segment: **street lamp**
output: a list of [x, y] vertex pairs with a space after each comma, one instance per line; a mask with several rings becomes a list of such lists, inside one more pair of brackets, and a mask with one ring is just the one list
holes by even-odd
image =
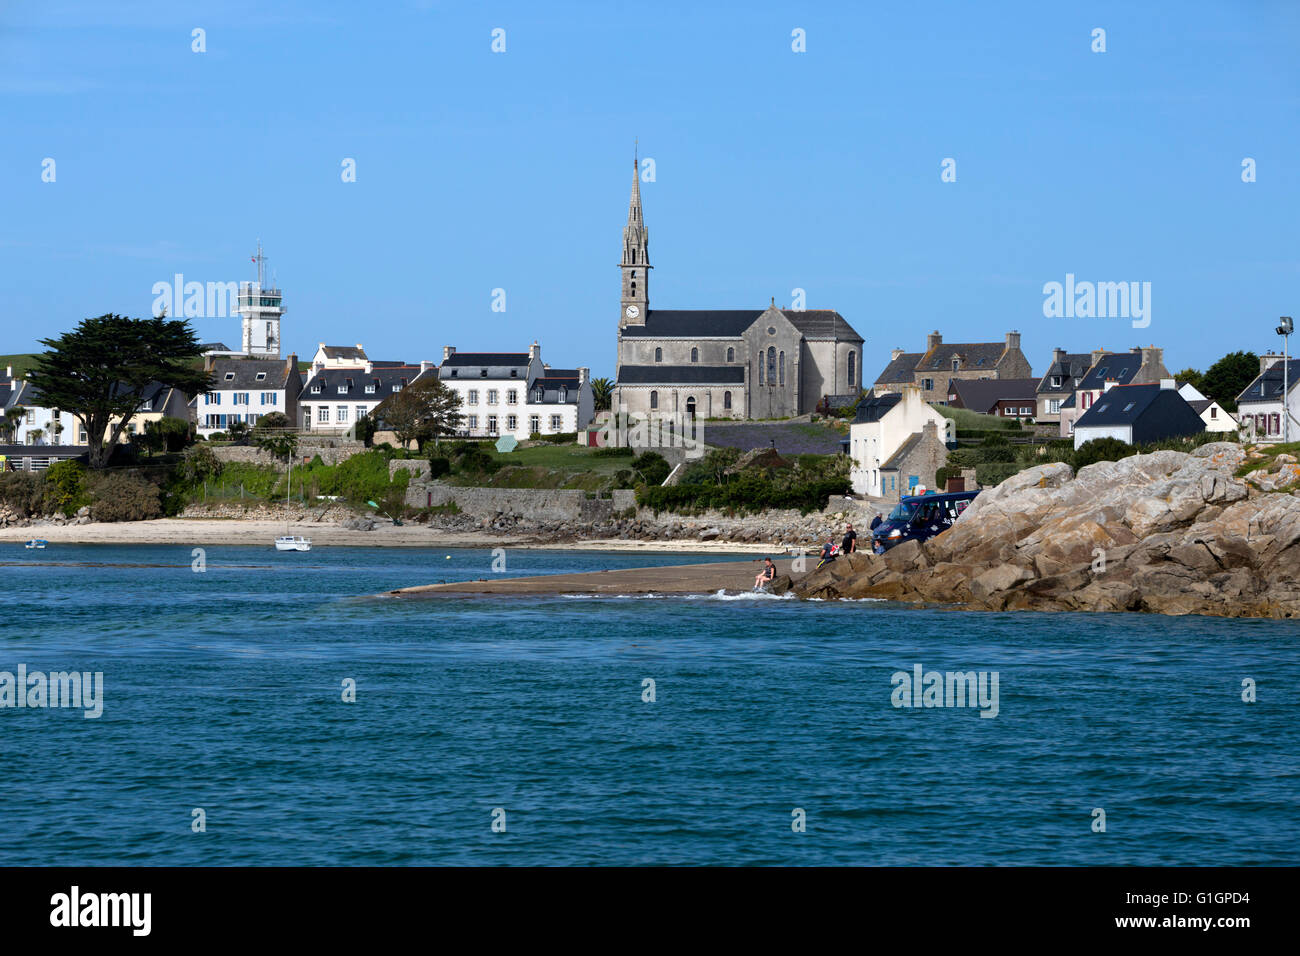
[[1281, 316], [1276, 331], [1284, 340], [1283, 382], [1282, 401], [1283, 444], [1287, 442], [1289, 437], [1289, 396], [1288, 392], [1289, 354], [1289, 336], [1293, 331], [1293, 321], [1291, 316]]

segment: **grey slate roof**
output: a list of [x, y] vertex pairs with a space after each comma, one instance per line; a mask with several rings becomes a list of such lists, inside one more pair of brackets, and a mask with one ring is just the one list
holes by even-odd
[[891, 360], [876, 380], [876, 384], [887, 384], [910, 383], [914, 381], [914, 372], [924, 353], [903, 353], [896, 359]]
[[268, 359], [230, 359], [213, 359], [211, 373], [214, 384], [213, 391], [232, 390], [256, 390], [260, 389], [273, 390], [283, 389], [288, 378], [287, 361]]
[[835, 339], [862, 342], [862, 338], [836, 310], [781, 310], [788, 320], [808, 339]]
[[619, 368], [617, 385], [645, 385], [649, 384], [678, 385], [700, 384], [741, 385], [744, 381], [744, 366], [668, 365], [652, 365], [634, 366], [624, 365]]
[[509, 379], [526, 380], [530, 361], [529, 353], [465, 353], [451, 353], [438, 370], [438, 377], [444, 380], [455, 379], [459, 380], [474, 379]]
[[993, 370], [1007, 347], [1002, 341], [990, 343], [942, 343], [926, 352], [915, 367], [915, 371], [929, 371], [951, 368], [951, 363], [954, 356], [959, 356], [963, 359], [960, 369], [965, 371], [983, 369]]
[[[542, 390], [541, 404], [577, 404], [580, 390], [580, 380], [578, 370], [566, 370], [548, 369], [543, 376], [538, 376], [530, 386], [529, 401], [534, 404], [539, 403], [536, 394], [538, 388]], [[562, 387], [566, 389], [566, 398], [561, 402], [560, 391]]]
[[644, 326], [628, 326], [620, 333], [625, 337], [666, 338], [739, 337], [750, 327], [765, 310], [761, 309], [735, 310], [660, 310], [652, 309], [647, 312]]
[[366, 361], [367, 357], [363, 349], [356, 346], [336, 346], [322, 345], [321, 348], [327, 358], [334, 359]]
[[[1083, 378], [1091, 364], [1091, 353], [1067, 353], [1061, 361], [1053, 362], [1038, 383], [1037, 394], [1059, 394], [1072, 393], [1075, 387], [1074, 380]], [[1051, 386], [1052, 376], [1059, 376], [1062, 383], [1058, 386]]]
[[455, 367], [478, 366], [525, 366], [529, 364], [529, 352], [515, 353], [483, 352], [478, 353], [466, 352], [454, 352], [444, 360], [443, 366]]
[[921, 439], [921, 433], [912, 433], [880, 467], [881, 470], [896, 470], [902, 461]]
[[[432, 369], [422, 373], [420, 366], [398, 366], [394, 367], [375, 367], [369, 374], [362, 369], [329, 368], [316, 371], [310, 378], [305, 389], [299, 397], [299, 401], [306, 403], [343, 399], [358, 399], [380, 401], [397, 391], [419, 379], [422, 374], [433, 375]], [[365, 387], [374, 385], [373, 391], [367, 392]], [[320, 392], [313, 391], [319, 384]]]
[[[1238, 396], [1237, 403], [1280, 400], [1283, 386], [1283, 363], [1279, 361], [1270, 366], [1265, 372], [1255, 378]], [[1300, 359], [1293, 359], [1288, 364], [1286, 373], [1288, 392], [1297, 386], [1297, 379], [1300, 375]]]
[[1136, 385], [1117, 385], [1106, 391], [1075, 422], [1076, 433], [1079, 429], [1133, 424], [1147, 416], [1153, 417], [1157, 423], [1165, 421], [1176, 423], [1189, 412], [1195, 415], [1188, 402], [1179, 395], [1175, 389], [1164, 389], [1157, 383]]
[[957, 395], [966, 409], [984, 413], [1003, 400], [1012, 400], [1024, 402], [1034, 406], [1036, 402], [1038, 381], [1033, 379], [986, 379], [974, 380], [952, 379], [949, 385], [949, 391]]
[[1080, 382], [1079, 389], [1102, 389], [1106, 380], [1113, 379], [1120, 385], [1130, 383], [1142, 365], [1142, 356], [1140, 352], [1126, 352], [1124, 353], [1106, 353], [1097, 361]]
[[901, 394], [891, 392], [864, 400], [858, 405], [854, 423], [872, 423], [877, 422], [887, 414], [902, 398]]

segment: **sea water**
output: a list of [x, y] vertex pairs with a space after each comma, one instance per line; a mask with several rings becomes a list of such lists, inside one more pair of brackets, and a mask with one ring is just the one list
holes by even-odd
[[[749, 592], [758, 563], [724, 593], [695, 597], [454, 597], [399, 601], [366, 595], [429, 582], [736, 559], [732, 557], [528, 551], [336, 548], [281, 554], [259, 547], [53, 546], [42, 553], [1, 545], [0, 672], [102, 674], [101, 714], [70, 706], [0, 706], [0, 865], [697, 864], [1294, 864], [1300, 861], [1296, 808], [1300, 792], [1300, 625], [1294, 622], [1116, 614], [979, 613], [872, 602], [805, 602]], [[928, 674], [996, 674], [997, 712], [953, 700], [946, 685], [925, 701]], [[900, 703], [902, 675], [916, 676], [916, 698]]]

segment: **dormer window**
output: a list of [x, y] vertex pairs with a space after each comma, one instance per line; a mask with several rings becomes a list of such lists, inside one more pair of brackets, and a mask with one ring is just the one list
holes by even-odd
[[959, 371], [960, 362], [958, 358], [952, 358], [952, 371]]
[[449, 377], [454, 378], [458, 377], [458, 369], [451, 369]]
[[537, 388], [534, 393], [534, 401], [538, 403], [542, 403], [544, 396], [544, 392], [542, 388]]
[[487, 378], [488, 371], [485, 367], [480, 370], [480, 378]]
[[518, 370], [516, 369], [511, 369], [510, 373], [510, 377], [515, 378], [517, 377]]
[[559, 398], [560, 402], [567, 402], [567, 387], [561, 386], [559, 393]]
[[348, 386], [344, 384], [337, 385], [337, 394], [347, 394], [348, 390]]
[[322, 391], [322, 387], [320, 383], [314, 383], [311, 390], [313, 394], [320, 394]]
[[375, 394], [376, 390], [376, 386], [374, 383], [370, 383], [365, 386], [365, 394]]

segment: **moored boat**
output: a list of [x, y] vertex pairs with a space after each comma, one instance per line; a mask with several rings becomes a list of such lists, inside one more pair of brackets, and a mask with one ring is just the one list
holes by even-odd
[[275, 538], [275, 546], [278, 551], [299, 551], [306, 552], [311, 550], [312, 544], [311, 539], [302, 536], [286, 535]]

